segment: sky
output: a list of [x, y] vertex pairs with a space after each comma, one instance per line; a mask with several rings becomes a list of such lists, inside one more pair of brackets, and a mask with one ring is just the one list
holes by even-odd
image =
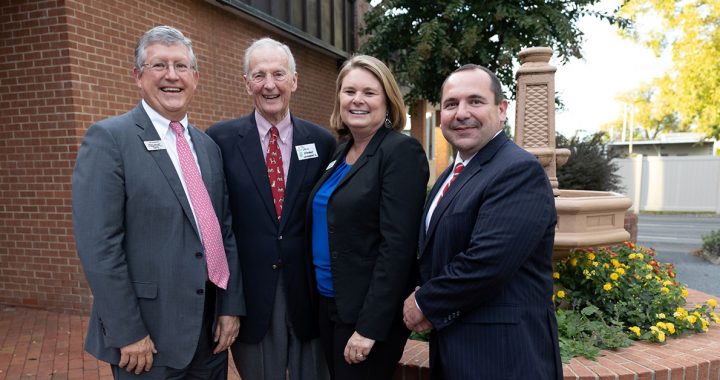
[[[661, 58], [656, 57], [651, 50], [618, 35], [615, 27], [604, 21], [591, 17], [585, 17], [579, 21], [578, 25], [585, 35], [585, 42], [582, 46], [583, 59], [573, 59], [562, 67], [558, 61], [554, 59], [550, 62], [558, 68], [555, 79], [555, 87], [566, 107], [566, 111], [556, 113], [556, 130], [569, 138], [577, 132], [582, 136], [596, 132], [602, 124], [614, 120], [622, 113], [623, 105], [615, 99], [616, 95], [636, 87], [643, 82], [648, 82], [655, 77], [661, 76], [671, 63], [667, 53]], [[598, 9], [610, 11], [619, 6], [620, 0], [603, 0], [598, 5]]]

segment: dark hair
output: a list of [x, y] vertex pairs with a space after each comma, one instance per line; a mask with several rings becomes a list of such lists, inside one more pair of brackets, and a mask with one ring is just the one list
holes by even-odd
[[492, 71], [485, 67], [480, 65], [474, 64], [466, 64], [461, 66], [451, 73], [445, 80], [442, 85], [441, 90], [441, 96], [448, 78], [454, 74], [460, 72], [464, 71], [479, 70], [484, 71], [490, 77], [491, 81], [491, 89], [494, 94], [495, 100], [495, 105], [499, 105], [502, 100], [504, 99], [504, 95], [502, 91], [502, 87], [501, 83], [496, 75]]

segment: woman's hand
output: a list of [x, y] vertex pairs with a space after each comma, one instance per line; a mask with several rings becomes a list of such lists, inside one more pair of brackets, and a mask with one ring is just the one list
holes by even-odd
[[363, 362], [369, 354], [376, 340], [364, 337], [355, 331], [348, 341], [344, 350], [344, 355], [345, 359], [348, 364], [355, 364]]

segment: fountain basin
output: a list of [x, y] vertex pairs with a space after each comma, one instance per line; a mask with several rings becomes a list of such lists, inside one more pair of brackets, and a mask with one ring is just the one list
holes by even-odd
[[624, 229], [624, 221], [625, 213], [632, 203], [629, 198], [613, 192], [575, 190], [567, 190], [559, 189], [559, 196], [555, 197], [558, 220], [556, 228], [555, 243], [553, 251], [553, 261], [559, 261], [568, 256], [572, 249], [614, 244], [621, 243], [630, 239], [630, 234]]

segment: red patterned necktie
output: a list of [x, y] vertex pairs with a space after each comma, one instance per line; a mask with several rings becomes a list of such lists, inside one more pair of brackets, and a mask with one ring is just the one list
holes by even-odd
[[226, 289], [229, 276], [229, 270], [219, 223], [207, 191], [192, 153], [184, 135], [184, 126], [178, 122], [170, 122], [170, 128], [174, 131], [176, 138], [176, 146], [181, 169], [185, 184], [190, 198], [201, 235], [205, 252], [209, 279], [220, 288]]
[[442, 191], [441, 198], [442, 198], [449, 188], [452, 183], [454, 182], [457, 177], [462, 171], [464, 169], [464, 165], [461, 163], [457, 163], [454, 169], [452, 176], [450, 180], [443, 189]]
[[281, 218], [285, 189], [283, 164], [281, 152], [278, 145], [279, 131], [275, 126], [272, 126], [270, 130], [270, 136], [266, 158], [266, 164], [268, 177], [271, 188], [276, 213], [278, 220]]

